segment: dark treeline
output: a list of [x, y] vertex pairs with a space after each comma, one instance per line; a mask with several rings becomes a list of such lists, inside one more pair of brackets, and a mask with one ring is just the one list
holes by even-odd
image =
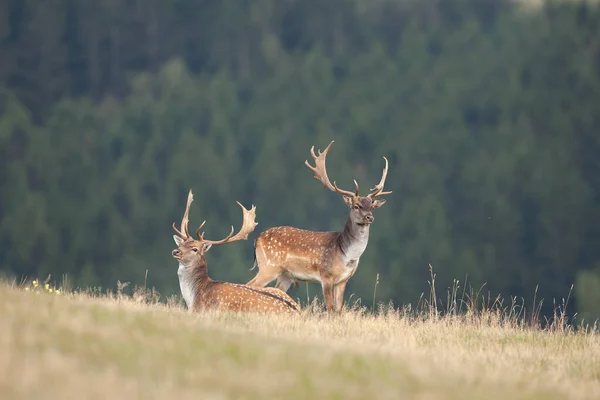
[[[387, 204], [376, 211], [369, 246], [347, 291], [370, 305], [378, 273], [377, 300], [415, 304], [428, 287], [428, 264], [434, 265], [440, 295], [457, 279], [496, 295], [524, 297], [530, 305], [537, 284], [547, 313], [575, 284], [574, 310], [588, 318], [600, 315], [600, 8], [586, 3], [552, 2], [540, 7], [523, 7], [520, 2], [495, 0], [326, 0], [316, 1], [117, 0], [0, 0], [0, 271], [9, 276], [69, 277], [76, 285], [114, 286], [117, 280], [141, 284], [148, 269], [148, 283], [164, 293], [177, 293], [176, 263], [171, 257], [171, 223], [180, 220], [189, 188], [195, 192], [191, 226], [207, 219], [207, 236], [220, 237], [242, 222], [236, 199], [248, 206], [256, 203], [258, 227], [250, 241], [211, 250], [207, 257], [211, 276], [243, 283], [252, 278], [252, 238], [273, 225], [290, 225], [313, 230], [341, 230], [348, 212], [342, 199], [321, 186], [303, 164], [313, 144], [320, 149], [335, 139], [328, 161], [329, 176], [348, 189], [355, 177], [365, 192], [379, 180], [385, 155], [390, 161]], [[309, 285], [312, 296], [320, 291], [319, 285]]]

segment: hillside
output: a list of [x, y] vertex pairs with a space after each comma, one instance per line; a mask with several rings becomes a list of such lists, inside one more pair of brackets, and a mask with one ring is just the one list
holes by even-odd
[[552, 332], [513, 327], [489, 313], [482, 318], [415, 318], [395, 312], [375, 317], [355, 310], [332, 320], [309, 310], [300, 319], [216, 314], [193, 315], [176, 305], [145, 304], [126, 298], [36, 293], [3, 284], [0, 291], [0, 397], [4, 399], [130, 398], [243, 398], [254, 399], [277, 398], [304, 399], [313, 397], [338, 399], [395, 398], [493, 399], [591, 398], [600, 396], [600, 338], [597, 333]]

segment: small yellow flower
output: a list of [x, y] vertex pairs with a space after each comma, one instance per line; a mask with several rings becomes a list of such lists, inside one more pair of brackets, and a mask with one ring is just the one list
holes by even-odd
[[53, 289], [50, 288], [49, 291], [51, 294], [53, 291]]
[[57, 289], [55, 292], [56, 294], [60, 294], [60, 290]]
[[29, 287], [27, 287], [26, 286], [25, 291], [29, 291]]
[[36, 280], [35, 279], [32, 283], [34, 287], [37, 287], [38, 285], [38, 281]]
[[49, 290], [49, 285], [47, 282], [45, 285], [45, 289], [48, 290]]

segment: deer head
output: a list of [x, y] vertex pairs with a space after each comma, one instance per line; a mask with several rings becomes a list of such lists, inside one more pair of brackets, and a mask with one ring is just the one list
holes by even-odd
[[345, 202], [350, 209], [350, 220], [354, 223], [361, 226], [370, 225], [374, 220], [372, 211], [380, 207], [385, 204], [386, 200], [374, 200], [378, 197], [384, 196], [393, 193], [390, 191], [385, 193], [383, 190], [388, 171], [388, 160], [384, 156], [385, 164], [381, 180], [374, 188], [370, 189], [370, 193], [366, 197], [359, 196], [359, 186], [356, 180], [354, 180], [355, 188], [355, 192], [339, 189], [334, 181], [332, 185], [328, 177], [326, 169], [326, 157], [329, 150], [334, 141], [332, 141], [322, 153], [320, 149], [317, 156], [314, 151], [314, 146], [311, 147], [311, 155], [315, 163], [314, 167], [310, 165], [308, 161], [305, 161], [305, 165], [314, 172], [314, 177], [322, 183], [325, 187], [334, 192], [342, 195]]
[[233, 235], [234, 231], [233, 225], [229, 235], [223, 239], [216, 241], [204, 239], [204, 232], [200, 232], [206, 222], [205, 220], [196, 231], [197, 240], [190, 235], [188, 230], [189, 216], [189, 210], [194, 197], [190, 189], [188, 196], [186, 208], [179, 231], [173, 222], [173, 228], [178, 235], [172, 235], [177, 246], [172, 252], [173, 257], [179, 261], [181, 265], [186, 266], [199, 265], [205, 265], [205, 255], [213, 245], [219, 245], [247, 239], [249, 234], [254, 230], [257, 224], [255, 221], [255, 212], [256, 208], [254, 204], [250, 210], [245, 209], [238, 201], [237, 204], [242, 208], [243, 214], [243, 222], [242, 226], [237, 234]]

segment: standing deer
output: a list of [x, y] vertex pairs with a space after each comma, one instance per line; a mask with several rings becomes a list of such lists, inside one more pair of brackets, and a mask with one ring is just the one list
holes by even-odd
[[370, 225], [375, 220], [371, 211], [382, 206], [386, 200], [375, 200], [375, 198], [393, 193], [383, 191], [388, 169], [388, 161], [384, 156], [385, 166], [381, 180], [366, 197], [359, 196], [359, 184], [354, 180], [356, 190], [354, 192], [339, 189], [335, 182], [331, 185], [326, 170], [326, 157], [333, 140], [322, 153], [319, 149], [319, 156], [315, 156], [314, 145], [311, 149], [311, 154], [315, 164], [314, 168], [305, 160], [305, 165], [314, 172], [314, 177], [330, 190], [341, 195], [350, 209], [349, 216], [342, 232], [315, 232], [287, 226], [273, 227], [259, 235], [255, 242], [255, 261], [259, 269], [258, 273], [248, 284], [257, 287], [263, 287], [277, 278], [276, 287], [286, 292], [292, 283], [298, 286], [298, 281], [320, 282], [328, 313], [332, 311], [341, 312], [346, 284], [356, 271], [360, 257], [367, 247]]
[[257, 288], [246, 285], [215, 281], [208, 276], [205, 254], [213, 245], [219, 245], [247, 239], [249, 234], [255, 229], [255, 206], [250, 210], [246, 209], [238, 202], [243, 212], [243, 225], [235, 236], [233, 225], [230, 233], [226, 238], [216, 241], [204, 239], [204, 233], [199, 234], [206, 221], [202, 223], [196, 232], [197, 240], [191, 237], [188, 230], [188, 216], [193, 197], [192, 190], [189, 191], [186, 208], [179, 231], [173, 222], [173, 228], [178, 235], [173, 235], [177, 247], [172, 252], [173, 257], [179, 262], [178, 275], [181, 292], [188, 309], [196, 311], [208, 309], [217, 309], [227, 311], [256, 312], [265, 313], [286, 313], [297, 314], [301, 310], [295, 301], [284, 292], [275, 288]]

